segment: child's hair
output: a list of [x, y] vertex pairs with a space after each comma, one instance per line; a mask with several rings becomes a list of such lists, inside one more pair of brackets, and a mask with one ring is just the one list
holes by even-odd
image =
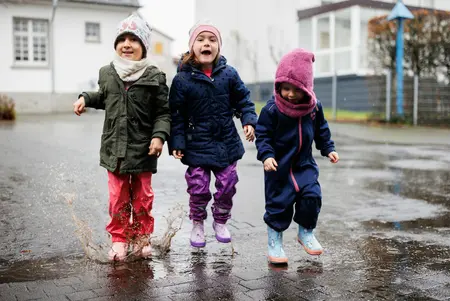
[[184, 53], [181, 58], [182, 64], [182, 65], [189, 64], [190, 64], [195, 67], [198, 67], [200, 64], [195, 55], [194, 52], [186, 52], [188, 53]]
[[[181, 60], [182, 65], [186, 64], [190, 64], [195, 67], [198, 68], [199, 68], [201, 64], [200, 63], [196, 57], [194, 52], [192, 50], [191, 52], [185, 53], [182, 55]], [[215, 65], [217, 64], [220, 58], [220, 51], [213, 62], [214, 66]]]

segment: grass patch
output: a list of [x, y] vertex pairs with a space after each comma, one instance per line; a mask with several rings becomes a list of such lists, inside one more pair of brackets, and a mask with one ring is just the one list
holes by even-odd
[[[366, 122], [371, 114], [370, 112], [359, 112], [344, 110], [337, 110], [336, 115], [336, 121], [349, 122]], [[328, 121], [332, 121], [332, 109], [330, 108], [323, 108], [325, 117]], [[255, 106], [256, 112], [259, 115], [260, 112], [265, 103], [259, 102], [255, 102]]]
[[[360, 122], [362, 122], [367, 121], [371, 113], [367, 112], [360, 112], [344, 110], [337, 110], [336, 115], [336, 121]], [[326, 119], [330, 121], [332, 120], [332, 109], [330, 108], [324, 108], [324, 114]]]

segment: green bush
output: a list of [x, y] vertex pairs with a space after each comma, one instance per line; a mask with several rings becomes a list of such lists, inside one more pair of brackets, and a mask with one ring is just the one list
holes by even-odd
[[0, 120], [15, 120], [16, 116], [15, 108], [15, 104], [13, 100], [6, 95], [2, 94], [0, 94]]

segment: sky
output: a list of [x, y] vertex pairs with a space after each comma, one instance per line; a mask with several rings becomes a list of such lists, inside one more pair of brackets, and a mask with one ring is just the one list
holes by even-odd
[[139, 12], [144, 16], [151, 26], [168, 35], [175, 39], [172, 45], [172, 53], [175, 57], [187, 50], [189, 37], [188, 32], [195, 22], [194, 21], [194, 12], [195, 0], [139, 0], [143, 8]]

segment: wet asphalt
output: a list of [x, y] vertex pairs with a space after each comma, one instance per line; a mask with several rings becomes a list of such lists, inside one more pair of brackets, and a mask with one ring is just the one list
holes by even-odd
[[427, 143], [414, 143], [413, 139], [396, 144], [388, 139], [388, 128], [371, 132], [370, 140], [356, 135], [345, 135], [345, 125], [339, 125], [339, 132], [333, 137], [342, 161], [334, 165], [314, 151], [320, 168], [320, 181], [323, 192], [323, 205], [316, 234], [325, 249], [325, 254], [317, 258], [307, 255], [296, 241], [296, 230], [294, 222], [285, 234], [285, 250], [289, 258], [288, 267], [277, 267], [266, 264], [266, 227], [262, 219], [264, 211], [263, 171], [261, 163], [257, 161], [255, 145], [245, 142], [247, 152], [238, 165], [239, 182], [229, 227], [233, 237], [233, 244], [220, 244], [214, 238], [210, 213], [206, 224], [207, 240], [206, 248], [199, 250], [189, 247], [190, 222], [187, 217], [188, 199], [184, 177], [185, 167], [165, 152], [159, 161], [159, 169], [153, 180], [154, 194], [155, 239], [162, 237], [168, 227], [167, 220], [175, 206], [183, 206], [183, 225], [173, 238], [170, 252], [163, 256], [156, 253], [153, 259], [116, 265], [102, 263], [101, 254], [86, 256], [78, 235], [92, 235], [91, 242], [96, 245], [109, 245], [109, 240], [105, 228], [108, 218], [106, 171], [97, 164], [103, 115], [99, 113], [89, 113], [80, 117], [69, 115], [22, 116], [14, 123], [0, 122], [0, 215], [0, 300], [56, 299], [61, 300], [124, 300], [176, 300], [188, 298], [196, 300], [450, 300], [450, 144], [438, 143], [427, 137]]

